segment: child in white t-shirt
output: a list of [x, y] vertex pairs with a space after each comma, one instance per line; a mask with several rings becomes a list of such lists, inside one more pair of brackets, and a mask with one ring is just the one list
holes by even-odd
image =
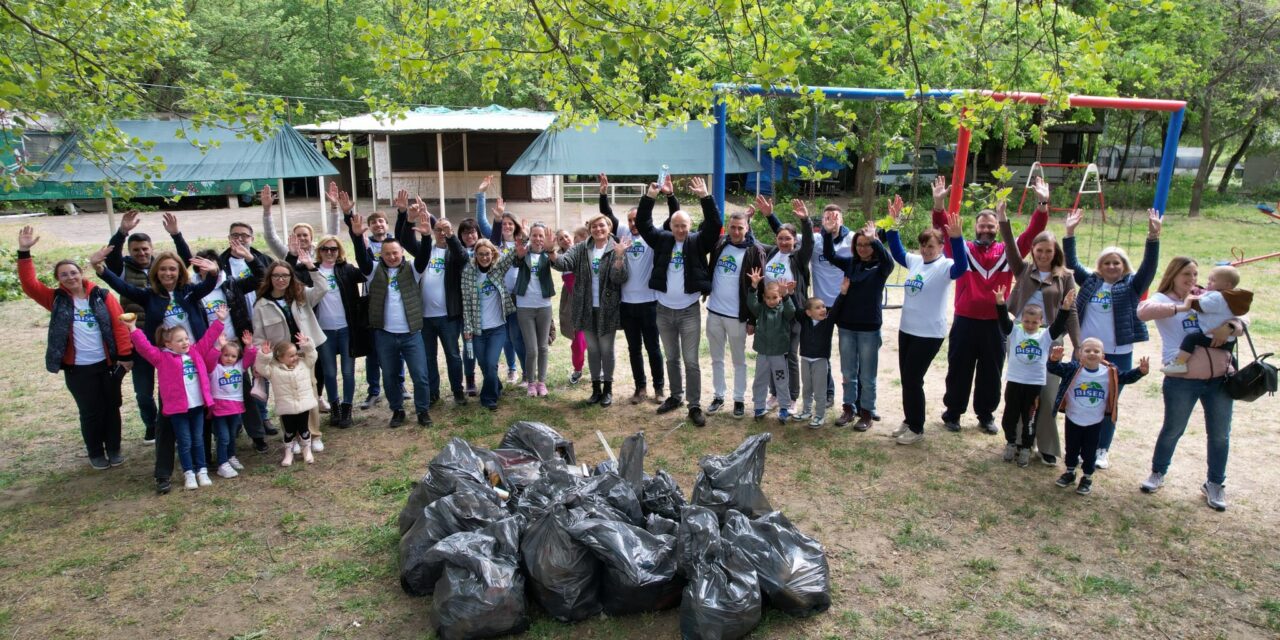
[[215, 473], [226, 479], [236, 477], [244, 468], [235, 454], [235, 440], [242, 423], [242, 417], [245, 411], [243, 391], [251, 385], [250, 371], [256, 359], [257, 352], [252, 342], [252, 332], [245, 330], [239, 342], [219, 336], [217, 343], [202, 354], [210, 377], [210, 392], [212, 399], [210, 410], [218, 466]]
[[1237, 269], [1229, 265], [1220, 265], [1211, 270], [1207, 284], [1207, 290], [1198, 296], [1189, 296], [1177, 309], [1178, 313], [1195, 310], [1200, 331], [1188, 333], [1181, 343], [1179, 352], [1175, 359], [1162, 368], [1162, 373], [1187, 373], [1187, 361], [1197, 347], [1213, 348], [1211, 333], [1224, 324], [1249, 312], [1253, 296], [1253, 292], [1238, 288], [1240, 277]]
[[1048, 348], [1054, 340], [1065, 333], [1070, 315], [1074, 310], [1076, 289], [1068, 290], [1053, 325], [1047, 328], [1043, 326], [1044, 310], [1039, 305], [1028, 304], [1024, 307], [1020, 323], [1015, 325], [1011, 320], [1007, 305], [1007, 287], [1000, 286], [995, 289], [997, 320], [1003, 334], [1007, 337], [1007, 369], [1002, 422], [1006, 443], [1003, 460], [1012, 463], [1016, 457], [1018, 466], [1025, 467], [1029, 464], [1031, 447], [1035, 441], [1034, 416], [1041, 390], [1047, 379]]

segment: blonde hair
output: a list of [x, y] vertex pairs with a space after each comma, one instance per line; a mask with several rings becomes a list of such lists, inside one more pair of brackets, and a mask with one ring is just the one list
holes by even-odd
[[284, 356], [288, 353], [289, 349], [293, 349], [296, 348], [292, 342], [288, 341], [283, 341], [274, 345], [272, 352], [274, 360], [282, 361]]
[[304, 228], [307, 230], [310, 237], [314, 238], [315, 236], [314, 228], [310, 224], [303, 222], [294, 224], [291, 228], [290, 231], [292, 235], [296, 235], [297, 230], [300, 228]]
[[612, 221], [606, 215], [597, 213], [586, 221], [586, 227], [588, 230], [597, 222], [601, 220], [605, 221], [611, 234], [616, 231], [613, 227]]
[[1218, 291], [1236, 288], [1240, 282], [1240, 277], [1239, 272], [1234, 266], [1228, 265], [1219, 265], [1210, 270], [1210, 274], [1215, 277]]
[[332, 241], [337, 247], [337, 262], [346, 262], [345, 248], [338, 237], [334, 235], [325, 235], [315, 244], [317, 257], [321, 248], [328, 242]]
[[1123, 248], [1116, 246], [1110, 246], [1102, 249], [1095, 264], [1095, 269], [1100, 269], [1103, 261], [1107, 256], [1116, 255], [1122, 262], [1124, 268], [1123, 275], [1130, 275], [1133, 271], [1130, 259]]
[[494, 260], [496, 261], [501, 255], [500, 251], [490, 240], [481, 238], [472, 246], [473, 254], [473, 263], [479, 266], [479, 264], [475, 262], [475, 257], [482, 249], [486, 249], [494, 254]]

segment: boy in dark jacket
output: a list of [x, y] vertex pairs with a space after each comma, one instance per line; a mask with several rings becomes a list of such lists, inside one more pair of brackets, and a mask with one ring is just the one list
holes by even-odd
[[[756, 268], [748, 273], [754, 293], [746, 298], [748, 309], [757, 322], [752, 348], [756, 351], [756, 371], [753, 384], [753, 393], [756, 420], [761, 420], [766, 413], [766, 404], [771, 380], [778, 389], [789, 388], [789, 374], [786, 358], [791, 342], [790, 328], [795, 314], [795, 308], [790, 296], [797, 284], [793, 281], [776, 281], [764, 286], [761, 294], [762, 269]], [[790, 418], [790, 400], [786, 393], [778, 398], [779, 406], [778, 421], [784, 423]]]
[[829, 361], [832, 348], [832, 334], [850, 286], [849, 278], [845, 278], [841, 284], [840, 293], [829, 310], [821, 298], [815, 296], [807, 300], [804, 311], [806, 317], [798, 320], [800, 340], [799, 356], [803, 390], [801, 395], [803, 402], [801, 411], [792, 418], [796, 421], [809, 421], [809, 429], [820, 429], [826, 418], [829, 372]]

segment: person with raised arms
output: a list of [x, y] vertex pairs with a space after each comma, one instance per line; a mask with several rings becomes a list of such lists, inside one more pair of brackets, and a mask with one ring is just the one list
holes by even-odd
[[526, 251], [526, 245], [519, 242], [511, 253], [501, 255], [499, 249], [488, 239], [479, 239], [474, 246], [474, 253], [462, 271], [461, 282], [463, 301], [463, 336], [468, 351], [472, 351], [481, 370], [482, 380], [479, 395], [480, 404], [490, 411], [496, 411], [502, 388], [502, 382], [497, 369], [507, 330], [506, 317], [514, 311], [514, 302], [506, 289], [504, 276], [511, 263]]
[[728, 216], [727, 233], [720, 238], [711, 253], [709, 263], [712, 274], [711, 290], [707, 305], [706, 333], [710, 348], [714, 397], [707, 409], [708, 413], [715, 414], [724, 407], [727, 388], [725, 365], [725, 348], [729, 348], [734, 369], [733, 416], [741, 419], [745, 414], [745, 396], [748, 379], [746, 352], [747, 337], [753, 329], [750, 325], [753, 319], [746, 303], [747, 296], [755, 294], [750, 290], [748, 274], [757, 268], [763, 268], [765, 257], [764, 249], [749, 234], [749, 214], [735, 213]]
[[[775, 245], [760, 244], [765, 256], [762, 272], [765, 284], [795, 282], [789, 295], [794, 310], [803, 310], [807, 301], [810, 278], [809, 268], [815, 245], [812, 241], [812, 227], [807, 208], [801, 200], [793, 199], [791, 203], [794, 217], [799, 221], [800, 229], [790, 223], [783, 224], [775, 229]], [[793, 313], [793, 322], [789, 325], [790, 345], [785, 354], [789, 384], [789, 389], [776, 389], [776, 380], [769, 380], [770, 391], [777, 403], [790, 407], [799, 400], [800, 392], [800, 381], [799, 354], [800, 340], [798, 320], [802, 314]], [[762, 196], [756, 196], [755, 210], [774, 220], [772, 201]], [[781, 402], [782, 396], [789, 396], [789, 402]]]

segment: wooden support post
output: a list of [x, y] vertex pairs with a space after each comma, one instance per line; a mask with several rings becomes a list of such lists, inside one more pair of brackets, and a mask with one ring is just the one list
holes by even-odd
[[351, 195], [353, 204], [358, 202], [358, 178], [356, 174], [355, 149], [355, 142], [354, 135], [349, 135], [349, 150], [348, 154], [349, 162], [349, 172], [351, 179]]
[[[469, 161], [467, 143], [468, 145], [467, 133], [463, 131], [462, 136], [463, 166], [464, 175], [463, 180], [470, 184], [471, 178], [469, 172]], [[464, 197], [464, 214], [470, 212], [471, 200], [469, 197]]]
[[277, 180], [277, 192], [279, 195], [279, 202], [283, 232], [287, 234], [289, 233], [289, 227], [285, 200], [284, 183], [282, 178]]
[[438, 191], [439, 203], [439, 216], [443, 219], [447, 219], [445, 199], [445, 181], [443, 161], [443, 133], [436, 132], [437, 166]]
[[105, 205], [109, 226], [109, 232], [114, 234], [116, 227], [114, 211], [114, 205], [113, 198], [109, 190], [105, 192]]

